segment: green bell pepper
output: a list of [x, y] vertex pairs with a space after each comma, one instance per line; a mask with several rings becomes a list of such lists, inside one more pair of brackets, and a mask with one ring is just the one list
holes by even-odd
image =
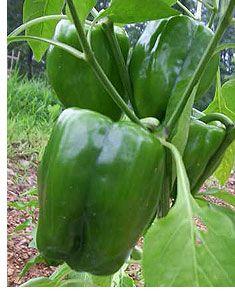
[[[225, 137], [225, 128], [211, 124], [207, 124], [201, 121], [194, 119], [192, 119], [190, 123], [189, 134], [187, 144], [183, 155], [183, 159], [190, 182], [191, 190], [193, 190], [198, 180], [202, 175], [205, 170], [208, 163], [212, 157], [217, 151], [223, 141]], [[209, 176], [213, 174], [209, 174]]]
[[[213, 36], [213, 32], [202, 24], [186, 16], [181, 15], [158, 21], [151, 21], [147, 26], [133, 50], [129, 66], [130, 75], [133, 87], [133, 96], [131, 102], [136, 113], [140, 118], [147, 117], [155, 117], [161, 120], [168, 120], [183, 94], [200, 60], [210, 41]], [[218, 55], [216, 55], [211, 60], [205, 70], [199, 84], [196, 96], [196, 100], [201, 97], [211, 84], [214, 78], [218, 65]]]
[[[120, 117], [122, 112], [105, 90], [90, 66], [85, 60], [79, 59], [73, 56], [59, 48], [50, 45], [47, 55], [46, 67], [49, 80], [59, 99], [66, 108], [71, 107], [75, 107], [84, 108], [99, 112], [109, 117], [114, 120], [118, 120]], [[91, 32], [91, 44], [95, 55], [99, 63], [106, 74], [121, 96], [126, 100], [125, 94], [119, 74], [118, 70], [114, 70], [117, 68], [110, 45], [101, 24], [96, 24]], [[79, 42], [75, 26], [69, 20], [61, 20], [58, 24], [55, 31], [54, 39], [71, 46], [81, 51], [82, 49]], [[124, 30], [114, 26], [115, 33], [126, 62], [129, 50], [129, 40]], [[84, 29], [88, 30], [87, 25]]]
[[164, 175], [165, 157], [165, 151], [163, 147], [153, 134], [130, 121], [121, 121], [114, 123], [107, 117], [89, 110], [71, 108], [63, 112], [54, 128], [40, 165], [38, 178], [40, 210], [37, 234], [37, 246], [41, 254], [47, 259], [57, 261], [65, 261], [73, 270], [89, 272], [98, 275], [105, 275], [112, 274], [118, 270], [129, 256], [132, 249], [154, 216], [161, 193]]

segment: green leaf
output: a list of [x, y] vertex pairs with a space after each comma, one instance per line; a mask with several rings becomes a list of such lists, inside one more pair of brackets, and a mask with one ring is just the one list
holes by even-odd
[[92, 275], [92, 278], [93, 286], [100, 287], [109, 287], [111, 286], [112, 276], [113, 275], [105, 276], [98, 276]]
[[[84, 23], [88, 15], [91, 10], [95, 5], [96, 4], [96, 0], [77, 0], [73, 1], [78, 15], [81, 22]], [[68, 17], [69, 17], [71, 21], [73, 21], [71, 15], [70, 11], [67, 5], [66, 7], [66, 13]]]
[[195, 87], [183, 111], [177, 124], [176, 133], [172, 139], [172, 144], [174, 144], [182, 156], [182, 153], [183, 155], [187, 143], [189, 130], [191, 116], [193, 104], [194, 104], [195, 95], [197, 90]]
[[[181, 155], [183, 155], [187, 142], [188, 138], [192, 109], [195, 98], [197, 87], [195, 87], [181, 115], [177, 124], [176, 131], [176, 132], [171, 141], [173, 145], [177, 148]], [[172, 178], [171, 182], [173, 187], [175, 181], [176, 175], [175, 164], [172, 164]]]
[[[190, 193], [190, 188], [184, 165], [181, 157], [178, 151], [172, 144], [162, 141], [163, 145], [169, 148], [173, 154], [176, 162], [177, 170], [177, 180], [178, 186], [176, 203], [165, 218], [155, 220], [147, 233], [144, 241], [143, 268], [144, 277], [146, 286], [235, 286], [235, 269], [234, 265], [235, 247], [234, 243], [235, 239], [235, 220], [234, 213], [228, 209], [212, 206], [205, 202], [202, 204], [197, 202]], [[201, 221], [204, 229], [199, 230], [195, 223], [195, 217]]]
[[56, 282], [60, 282], [61, 281], [68, 275], [72, 272], [72, 269], [66, 264], [62, 264], [64, 265], [59, 266], [56, 270], [50, 277], [50, 279]]
[[68, 279], [70, 280], [65, 280], [60, 283], [60, 287], [94, 287], [92, 282], [85, 281], [78, 279]]
[[126, 265], [124, 265], [120, 270], [113, 275], [111, 287], [135, 287], [135, 284], [133, 280], [125, 271]]
[[20, 273], [20, 277], [22, 277], [26, 275], [26, 274], [31, 268], [32, 267], [37, 264], [40, 263], [45, 263], [44, 259], [40, 254], [38, 255], [37, 255], [29, 260], [25, 265], [23, 268]]
[[235, 195], [234, 195], [230, 193], [225, 190], [218, 189], [216, 188], [211, 188], [213, 189], [209, 189], [204, 192], [200, 193], [199, 196], [206, 195], [213, 196], [215, 197], [223, 200], [229, 204], [235, 206]]
[[218, 168], [216, 170], [214, 174], [214, 175], [218, 180], [221, 185], [225, 185], [225, 184], [229, 178], [233, 169], [235, 165], [235, 142], [233, 142], [226, 151], [225, 153], [222, 161]]
[[135, 287], [135, 284], [132, 278], [125, 273], [124, 274], [121, 279], [120, 282], [120, 283], [119, 287]]
[[18, 232], [23, 230], [31, 225], [32, 222], [31, 219], [28, 219], [26, 220], [22, 223], [18, 225], [15, 227], [14, 232]]
[[27, 208], [27, 202], [21, 202], [15, 201], [17, 202], [8, 202], [8, 207], [10, 208], [14, 208], [18, 210], [26, 210]]
[[204, 113], [213, 113], [215, 112], [224, 114], [228, 116], [231, 120], [235, 121], [235, 101], [234, 97], [235, 87], [235, 80], [231, 80], [226, 83], [221, 87], [220, 76], [220, 72], [218, 69], [217, 76], [216, 89], [215, 96], [213, 100], [206, 110], [205, 109]]
[[112, 0], [109, 8], [107, 8], [104, 12], [100, 14], [100, 18], [107, 16], [115, 23], [121, 23], [125, 24], [130, 23], [142, 22], [150, 20], [154, 20], [168, 17], [179, 14], [179, 12], [171, 8], [170, 6], [176, 3], [176, 0], [154, 0], [156, 1], [148, 0], [144, 0], [144, 6], [142, 0], [131, 0], [127, 1], [119, 0]]
[[[60, 268], [61, 274], [61, 278], [59, 279], [58, 280], [59, 272], [52, 274], [56, 276], [53, 277], [52, 275], [51, 279], [54, 280], [56, 279], [58, 283], [61, 287], [110, 287], [111, 285], [112, 276], [95, 276], [88, 273], [82, 272], [77, 272], [72, 270], [65, 264]], [[66, 279], [62, 281], [62, 278], [66, 276], [67, 275]]]
[[235, 114], [235, 79], [232, 79], [223, 84], [222, 89], [222, 93], [221, 91], [222, 96], [225, 101], [226, 105], [227, 108]]
[[20, 287], [56, 287], [57, 283], [53, 281], [46, 277], [37, 277], [39, 278], [34, 278], [21, 285]]
[[[51, 1], [49, 0], [25, 0], [23, 8], [23, 21], [24, 23], [36, 18], [48, 15], [60, 14], [64, 4], [64, 0]], [[54, 20], [49, 21], [45, 22], [29, 27], [24, 34], [28, 35], [45, 38], [52, 38], [54, 33], [55, 27], [58, 21]], [[39, 62], [50, 44], [41, 43], [29, 40], [28, 42], [30, 46], [33, 51], [36, 61]]]
[[31, 188], [25, 192], [19, 195], [21, 196], [21, 197], [26, 195], [35, 196], [39, 193], [38, 192], [37, 187], [33, 187]]
[[33, 248], [37, 248], [36, 242], [36, 238], [37, 226], [36, 227], [35, 226], [31, 232], [32, 239], [29, 244], [28, 247]]

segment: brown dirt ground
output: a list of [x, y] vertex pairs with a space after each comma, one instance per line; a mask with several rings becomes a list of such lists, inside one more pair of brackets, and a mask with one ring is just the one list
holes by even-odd
[[[36, 222], [38, 217], [38, 209], [35, 210], [32, 217], [27, 211], [20, 211], [12, 207], [8, 207], [8, 246], [8, 286], [13, 287], [17, 286], [34, 277], [45, 276], [49, 276], [56, 269], [53, 267], [49, 267], [45, 264], [40, 264], [33, 266], [27, 274], [23, 278], [19, 279], [19, 274], [27, 261], [37, 254], [37, 249], [29, 247], [32, 240], [31, 232], [32, 230], [32, 225], [10, 237], [16, 226], [28, 219], [32, 218], [32, 222]], [[21, 196], [21, 194], [36, 186], [36, 180], [37, 162], [33, 161], [31, 157], [20, 157], [14, 160], [8, 160], [8, 194], [7, 199], [9, 203], [17, 201], [20, 197], [22, 201], [26, 202], [32, 199], [32, 195]], [[134, 280], [137, 286], [143, 286], [140, 280], [141, 272], [140, 265], [134, 264], [129, 266], [127, 272]], [[235, 174], [234, 172], [225, 188], [232, 193], [235, 194]], [[210, 181], [209, 186], [215, 186], [217, 182]], [[217, 204], [224, 204], [220, 200]], [[34, 195], [33, 198], [38, 199]], [[200, 226], [200, 222], [196, 224]]]

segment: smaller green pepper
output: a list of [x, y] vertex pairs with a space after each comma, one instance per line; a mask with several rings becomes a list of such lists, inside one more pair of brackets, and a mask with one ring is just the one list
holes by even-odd
[[189, 134], [187, 144], [183, 155], [183, 159], [188, 176], [190, 182], [191, 190], [193, 190], [198, 180], [201, 176], [205, 170], [208, 163], [212, 157], [216, 152], [225, 138], [225, 128], [210, 124], [207, 124], [201, 121], [194, 119], [192, 119], [190, 123]]
[[[47, 55], [47, 72], [49, 80], [59, 99], [66, 108], [71, 107], [77, 107], [92, 110], [103, 114], [114, 120], [118, 120], [121, 116], [122, 112], [103, 87], [90, 66], [85, 60], [79, 59], [73, 56], [59, 48], [50, 45]], [[102, 27], [101, 22], [92, 28], [91, 35], [91, 44], [95, 55], [99, 63], [106, 74], [121, 96], [126, 100], [123, 87], [116, 64], [108, 39]], [[55, 31], [54, 39], [82, 51], [74, 24], [67, 20], [61, 20], [58, 24]], [[114, 26], [115, 33], [125, 60], [126, 62], [129, 49], [129, 41], [127, 35], [123, 29]], [[86, 26], [85, 28], [86, 32], [90, 28]]]

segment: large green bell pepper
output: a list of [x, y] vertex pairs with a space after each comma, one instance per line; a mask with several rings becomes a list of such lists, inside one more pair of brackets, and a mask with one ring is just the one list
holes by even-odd
[[72, 108], [64, 111], [61, 115], [53, 131], [40, 165], [38, 180], [40, 209], [37, 237], [37, 246], [42, 255], [50, 260], [59, 261], [64, 261], [75, 270], [88, 272], [99, 275], [111, 274], [118, 270], [129, 255], [131, 250], [154, 216], [161, 192], [164, 175], [165, 151], [163, 147], [154, 135], [130, 121], [112, 122], [109, 118], [92, 111]]
[[[47, 60], [46, 64], [49, 81], [63, 105], [66, 107], [75, 107], [90, 109], [101, 113], [115, 120], [119, 119], [121, 115], [121, 111], [103, 87], [90, 66], [85, 60], [78, 59], [59, 48], [50, 45], [47, 55]], [[95, 55], [102, 68], [121, 96], [126, 99], [120, 77], [110, 45], [101, 24], [97, 24], [91, 31], [91, 44]], [[82, 49], [78, 39], [77, 33], [74, 25], [69, 20], [61, 20], [58, 24], [55, 31], [54, 39], [76, 48], [81, 51]], [[125, 60], [126, 60], [129, 50], [129, 40], [124, 30], [115, 26], [115, 33], [117, 38]]]
[[[225, 137], [225, 128], [211, 124], [207, 124], [203, 122], [196, 119], [192, 119], [190, 123], [189, 134], [187, 144], [183, 155], [183, 159], [190, 182], [191, 190], [195, 189], [197, 182], [202, 175], [206, 168], [208, 163], [212, 157], [217, 151], [223, 141]], [[208, 177], [211, 175], [213, 174], [209, 174]]]
[[[147, 26], [133, 50], [129, 68], [134, 94], [131, 102], [136, 113], [140, 118], [147, 117], [155, 117], [161, 120], [165, 119], [168, 120], [182, 96], [199, 62], [213, 35], [213, 32], [202, 24], [186, 16], [181, 15], [158, 21], [152, 21]], [[218, 65], [218, 56], [216, 55], [211, 60], [205, 70], [198, 87], [196, 99], [202, 96], [211, 84], [214, 78]], [[170, 103], [170, 107], [167, 107]]]

